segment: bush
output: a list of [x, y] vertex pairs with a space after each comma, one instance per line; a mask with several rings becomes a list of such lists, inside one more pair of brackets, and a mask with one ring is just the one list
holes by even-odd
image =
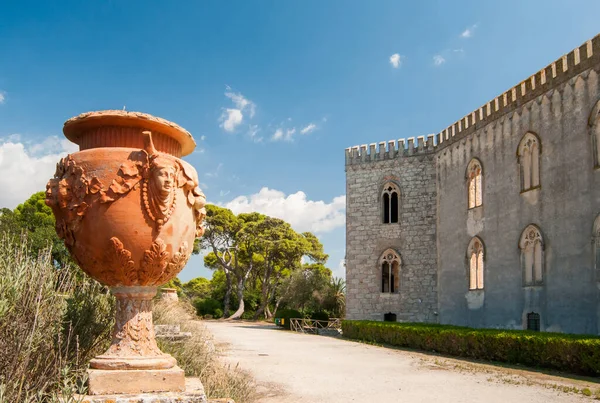
[[254, 310], [247, 310], [249, 311], [244, 311], [244, 312], [241, 317], [241, 319], [246, 320], [254, 320], [255, 312]]
[[321, 311], [316, 311], [318, 312], [313, 312], [311, 315], [311, 319], [315, 320], [319, 320], [328, 321], [329, 319], [329, 315], [327, 312]]
[[223, 310], [219, 308], [218, 308], [214, 310], [214, 316], [213, 314], [214, 319], [219, 319], [223, 317]]
[[106, 349], [110, 341], [114, 304], [114, 300], [103, 286], [81, 273], [77, 268], [67, 266], [59, 268], [54, 267], [50, 248], [35, 254], [28, 249], [29, 243], [24, 237], [19, 243], [12, 241], [10, 236], [4, 235], [0, 240], [0, 401], [19, 402], [36, 402], [56, 400], [56, 395], [61, 394], [66, 398], [76, 392], [84, 392], [83, 383], [87, 363], [90, 358]]
[[[196, 309], [197, 315], [202, 317], [205, 315], [211, 315], [216, 318], [222, 317], [223, 313], [220, 302], [214, 299], [210, 298], [199, 298], [194, 301], [194, 305]], [[217, 311], [220, 311], [220, 316], [217, 315]]]
[[353, 339], [437, 352], [454, 356], [524, 365], [532, 367], [542, 367], [574, 373], [595, 376], [600, 375], [600, 337], [593, 336], [512, 330], [480, 329], [433, 324], [376, 322], [370, 321], [342, 321], [343, 336]]
[[[303, 315], [299, 311], [292, 309], [281, 309], [283, 310], [278, 310], [275, 316], [275, 321], [278, 325], [283, 327], [288, 330], [290, 330], [290, 318], [303, 318]], [[283, 322], [283, 324], [280, 323]]]

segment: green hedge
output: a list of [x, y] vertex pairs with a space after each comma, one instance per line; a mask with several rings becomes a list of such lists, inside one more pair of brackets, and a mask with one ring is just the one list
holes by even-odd
[[352, 321], [344, 320], [342, 324], [343, 335], [347, 338], [435, 352], [454, 356], [524, 365], [532, 367], [543, 367], [580, 374], [596, 376], [600, 375], [600, 337], [588, 335], [579, 335], [513, 330], [479, 329], [434, 324], [378, 322], [370, 321]]
[[[291, 325], [290, 319], [295, 318], [303, 318], [303, 314], [298, 311], [293, 309], [281, 309], [277, 311], [277, 312], [274, 318], [274, 322], [280, 326], [284, 327], [285, 329], [290, 330], [290, 323]], [[283, 324], [280, 324], [282, 318], [283, 320]]]

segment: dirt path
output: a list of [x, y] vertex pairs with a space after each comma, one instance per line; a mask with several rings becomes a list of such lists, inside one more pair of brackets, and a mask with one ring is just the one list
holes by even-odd
[[306, 335], [279, 330], [275, 326], [252, 323], [205, 321], [206, 326], [213, 335], [217, 346], [223, 346], [225, 359], [252, 373], [261, 386], [261, 403], [319, 403], [376, 402], [429, 403], [433, 402], [456, 403], [515, 403], [520, 402], [535, 403], [592, 402], [592, 398], [563, 390], [600, 389], [600, 385], [524, 371], [513, 370], [428, 355], [373, 346], [329, 337]]

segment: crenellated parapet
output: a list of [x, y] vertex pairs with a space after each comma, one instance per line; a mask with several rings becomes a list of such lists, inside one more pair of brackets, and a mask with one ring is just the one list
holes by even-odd
[[435, 138], [435, 134], [431, 134], [426, 137], [422, 136], [417, 137], [415, 142], [415, 138], [392, 140], [386, 142], [374, 143], [367, 145], [356, 146], [346, 149], [346, 165], [351, 165], [365, 162], [380, 161], [397, 158], [410, 157], [420, 155], [433, 153], [436, 149]]
[[345, 152], [346, 156], [346, 165], [353, 165], [358, 163], [427, 154], [437, 151], [465, 137], [486, 125], [514, 111], [526, 103], [544, 94], [585, 71], [600, 65], [600, 33], [539, 71], [444, 129], [440, 133], [428, 135], [427, 140], [422, 136], [418, 137], [416, 147], [414, 138], [403, 140], [375, 143], [347, 148]]

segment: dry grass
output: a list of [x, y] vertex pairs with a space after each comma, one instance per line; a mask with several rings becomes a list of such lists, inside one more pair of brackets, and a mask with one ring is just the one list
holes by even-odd
[[27, 241], [24, 237], [18, 244], [4, 235], [0, 239], [0, 402], [48, 402], [57, 401], [59, 395], [65, 396], [66, 401], [72, 401], [71, 397], [75, 392], [84, 392], [85, 367], [89, 358], [106, 346], [112, 321], [105, 319], [107, 315], [112, 315], [112, 300], [98, 283], [82, 277], [74, 267], [57, 268], [53, 266], [49, 249], [34, 257], [27, 248]]
[[157, 301], [154, 306], [154, 324], [179, 324], [182, 332], [192, 332], [192, 337], [179, 342], [171, 342], [159, 340], [160, 349], [176, 357], [179, 366], [185, 370], [186, 376], [199, 377], [203, 384], [208, 398], [231, 398], [237, 403], [253, 403], [257, 398], [256, 385], [252, 377], [238, 367], [223, 364], [218, 357], [218, 352], [213, 344], [211, 336], [201, 322], [197, 321], [193, 307], [186, 302], [172, 303], [167, 303], [163, 301]]

